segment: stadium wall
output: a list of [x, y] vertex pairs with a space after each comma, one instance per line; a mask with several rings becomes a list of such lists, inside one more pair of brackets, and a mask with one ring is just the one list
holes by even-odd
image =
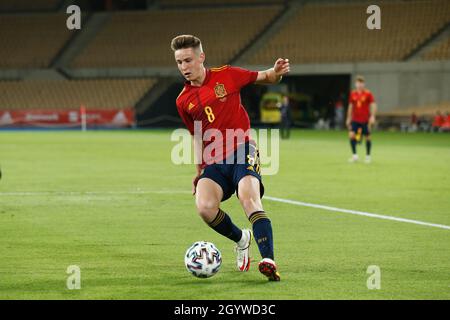
[[[293, 64], [291, 75], [322, 75], [347, 74], [354, 78], [358, 73], [365, 76], [368, 88], [372, 90], [377, 100], [380, 112], [388, 113], [392, 111], [405, 110], [411, 108], [429, 106], [450, 105], [450, 60], [444, 61], [417, 61], [382, 63], [347, 63], [325, 64]], [[173, 67], [141, 68], [100, 68], [78, 69], [60, 69], [64, 75], [72, 79], [89, 78], [127, 78], [134, 77], [173, 78], [176, 83], [181, 83], [182, 80], [175, 65]], [[50, 71], [57, 73], [57, 69], [26, 69], [18, 70], [11, 69], [7, 70], [0, 70], [0, 79], [6, 80], [17, 79], [47, 78]], [[240, 66], [255, 70], [266, 69], [270, 66], [242, 65]], [[152, 106], [143, 107], [142, 115], [147, 114], [147, 108], [152, 109]]]
[[[410, 61], [408, 62], [366, 63], [307, 64], [293, 64], [291, 70], [291, 75], [318, 75], [349, 74], [353, 77], [359, 74], [364, 75], [368, 86], [373, 92], [379, 103], [379, 110], [383, 112], [410, 107], [450, 103], [450, 61]], [[65, 70], [72, 78], [89, 77], [130, 77], [143, 76], [152, 77], [167, 76], [179, 77], [178, 71], [175, 67], [143, 68], [133, 68], [83, 69]], [[243, 67], [255, 70], [266, 70], [269, 66], [243, 65]]]
[[[308, 75], [351, 74], [353, 79], [358, 74], [364, 75], [367, 85], [374, 94], [378, 102], [380, 111], [382, 112], [411, 107], [429, 105], [436, 105], [444, 103], [450, 103], [450, 61], [414, 62], [370, 63], [308, 64], [291, 66], [291, 75]], [[267, 68], [267, 66], [243, 66], [253, 69], [258, 69]]]

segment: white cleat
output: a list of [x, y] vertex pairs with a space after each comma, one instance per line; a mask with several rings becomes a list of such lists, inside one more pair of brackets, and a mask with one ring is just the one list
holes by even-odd
[[247, 229], [243, 229], [242, 232], [242, 238], [237, 245], [235, 249], [235, 250], [237, 257], [237, 267], [239, 271], [244, 272], [248, 271], [250, 267], [250, 247], [252, 238], [252, 234], [251, 230]]
[[365, 159], [365, 163], [369, 164], [370, 162], [371, 164], [371, 156], [366, 156]]
[[357, 162], [358, 160], [359, 162], [359, 158], [357, 154], [354, 154], [348, 161], [348, 162], [353, 163]]

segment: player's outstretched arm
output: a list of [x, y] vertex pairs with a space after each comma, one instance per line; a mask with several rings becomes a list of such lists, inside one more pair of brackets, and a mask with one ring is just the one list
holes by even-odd
[[267, 70], [257, 72], [259, 73], [255, 82], [257, 84], [275, 84], [281, 81], [283, 75], [287, 74], [290, 70], [290, 66], [289, 61], [288, 59], [280, 58], [275, 61], [274, 67]]

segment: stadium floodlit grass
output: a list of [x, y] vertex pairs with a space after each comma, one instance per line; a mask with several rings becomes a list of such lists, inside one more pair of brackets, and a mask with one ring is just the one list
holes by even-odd
[[[212, 231], [197, 217], [190, 189], [194, 167], [172, 165], [170, 158], [172, 144], [169, 130], [151, 131], [97, 131], [0, 132], [0, 163], [3, 173], [0, 188], [0, 299], [450, 299], [450, 230], [328, 211], [265, 200], [264, 205], [274, 225], [276, 256], [282, 277], [281, 283], [269, 283], [257, 271], [258, 251], [253, 245], [254, 262], [249, 273], [236, 273], [232, 243]], [[294, 131], [291, 140], [281, 142], [280, 170], [278, 175], [264, 177], [266, 195], [307, 202], [450, 225], [450, 134], [424, 134], [375, 133], [372, 164], [348, 164], [349, 148], [345, 132]], [[212, 241], [222, 251], [223, 263], [221, 271], [211, 279], [198, 279], [188, 274], [183, 263], [184, 251], [196, 240]], [[250, 226], [234, 196], [222, 206], [239, 226]], [[68, 265], [78, 265], [81, 269], [81, 290], [68, 290], [66, 286]], [[378, 265], [381, 270], [381, 290], [367, 290], [368, 265]]]

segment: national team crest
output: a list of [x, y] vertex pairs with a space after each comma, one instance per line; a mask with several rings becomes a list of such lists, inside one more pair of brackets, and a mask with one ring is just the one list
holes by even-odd
[[224, 84], [220, 84], [218, 82], [214, 88], [215, 93], [216, 97], [220, 99], [225, 97], [227, 94]]

